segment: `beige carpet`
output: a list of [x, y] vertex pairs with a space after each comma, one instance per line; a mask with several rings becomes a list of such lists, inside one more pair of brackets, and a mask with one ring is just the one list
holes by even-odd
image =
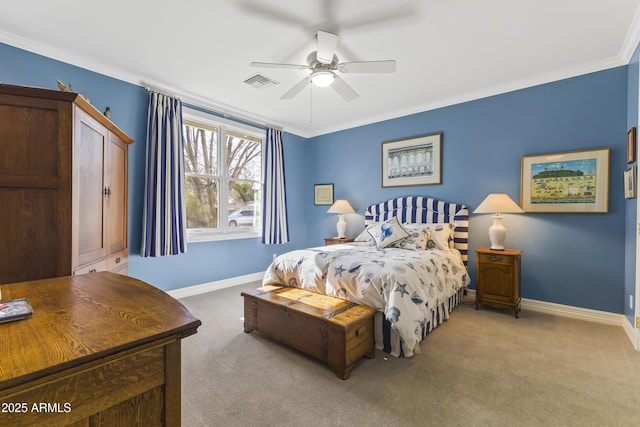
[[510, 311], [485, 308], [476, 311], [469, 302], [454, 309], [449, 320], [430, 334], [422, 346], [422, 353], [410, 359], [397, 359], [378, 351], [374, 359], [362, 359], [347, 381], [340, 380], [322, 363], [255, 333], [244, 334], [242, 290], [254, 288], [256, 284], [234, 287], [181, 300], [203, 323], [197, 334], [183, 340], [183, 426], [519, 426], [640, 426], [640, 353], [636, 352], [621, 328], [525, 311], [516, 320]]

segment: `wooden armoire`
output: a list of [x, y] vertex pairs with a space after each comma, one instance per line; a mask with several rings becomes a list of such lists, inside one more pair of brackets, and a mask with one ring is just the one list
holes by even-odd
[[127, 275], [128, 242], [127, 235], [128, 145], [134, 141], [78, 93], [0, 84], [0, 284], [108, 270]]

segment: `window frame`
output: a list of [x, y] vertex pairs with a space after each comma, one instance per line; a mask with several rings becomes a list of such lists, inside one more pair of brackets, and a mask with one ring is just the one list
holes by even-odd
[[[226, 152], [224, 148], [227, 131], [238, 133], [261, 140], [261, 168], [264, 168], [264, 151], [266, 136], [266, 130], [253, 126], [223, 118], [214, 114], [183, 106], [183, 122], [191, 122], [218, 129], [218, 135], [217, 142], [218, 146], [217, 167], [220, 174], [219, 213], [219, 228], [215, 229], [202, 228], [186, 230], [188, 243], [254, 238], [259, 238], [263, 236], [262, 221], [256, 227], [247, 229], [230, 228], [226, 220], [229, 214], [228, 201], [230, 178], [227, 174], [226, 165]], [[243, 180], [239, 181], [256, 182], [262, 186], [261, 193], [261, 203], [264, 196], [264, 171], [261, 171], [260, 181]], [[193, 174], [199, 177], [200, 174]]]

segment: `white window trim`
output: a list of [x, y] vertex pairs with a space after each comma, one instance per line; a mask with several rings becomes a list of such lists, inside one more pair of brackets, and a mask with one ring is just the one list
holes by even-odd
[[187, 243], [193, 243], [215, 241], [232, 240], [252, 238], [262, 238], [262, 231], [225, 232], [215, 231], [207, 231], [207, 229], [187, 229]]
[[[192, 243], [231, 240], [253, 238], [262, 238], [262, 226], [260, 225], [254, 229], [241, 231], [235, 230], [231, 231], [221, 219], [228, 216], [227, 204], [224, 203], [219, 213], [221, 226], [218, 230], [206, 229], [187, 229], [187, 243]], [[183, 106], [183, 119], [189, 121], [200, 123], [218, 128], [222, 126], [229, 130], [244, 134], [261, 139], [263, 142], [263, 150], [266, 137], [266, 131], [262, 129], [242, 123], [233, 121], [204, 112]], [[222, 156], [219, 156], [219, 166], [222, 171]], [[261, 154], [264, 155], [264, 149]]]

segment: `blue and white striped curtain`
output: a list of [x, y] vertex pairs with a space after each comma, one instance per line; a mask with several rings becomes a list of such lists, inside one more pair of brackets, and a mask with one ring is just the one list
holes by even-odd
[[150, 92], [147, 138], [145, 188], [141, 256], [146, 257], [174, 255], [186, 252], [186, 207], [184, 201], [184, 144], [182, 126], [182, 106], [180, 100], [160, 93]]
[[263, 232], [262, 243], [267, 244], [280, 244], [289, 242], [285, 187], [284, 162], [282, 139], [282, 131], [269, 128], [267, 128], [264, 161], [264, 186], [263, 209]]

